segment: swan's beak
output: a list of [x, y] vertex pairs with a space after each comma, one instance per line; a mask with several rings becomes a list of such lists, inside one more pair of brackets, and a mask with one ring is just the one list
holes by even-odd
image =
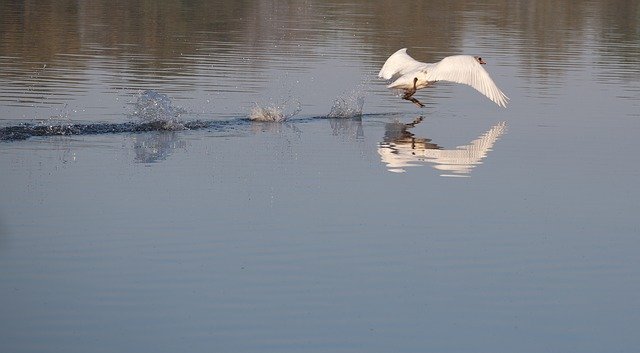
[[479, 59], [479, 63], [483, 65], [487, 63], [485, 62], [481, 59]]

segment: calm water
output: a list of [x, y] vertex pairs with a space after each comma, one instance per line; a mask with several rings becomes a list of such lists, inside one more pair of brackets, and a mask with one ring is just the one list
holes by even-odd
[[[394, 2], [346, 1], [217, 1], [0, 1], [0, 128], [19, 131], [0, 144], [0, 346], [3, 352], [634, 352], [640, 344], [640, 186], [640, 5], [637, 1], [423, 2], [401, 6]], [[419, 60], [430, 62], [459, 53], [482, 55], [493, 78], [512, 100], [504, 110], [468, 87], [445, 84], [415, 94], [427, 107], [420, 109], [387, 90], [375, 76], [387, 56], [404, 46]], [[249, 121], [257, 108], [274, 109], [288, 119], [280, 124]]]

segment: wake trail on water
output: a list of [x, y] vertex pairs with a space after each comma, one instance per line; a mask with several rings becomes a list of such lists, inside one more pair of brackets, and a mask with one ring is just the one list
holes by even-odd
[[[152, 90], [147, 90], [138, 95], [132, 113], [128, 115], [133, 121], [118, 123], [53, 123], [51, 119], [46, 121], [33, 123], [24, 123], [0, 128], [0, 141], [11, 141], [24, 140], [31, 137], [89, 135], [105, 134], [134, 133], [207, 129], [213, 129], [221, 131], [231, 126], [245, 124], [249, 122], [265, 122], [282, 123], [291, 119], [302, 111], [302, 105], [297, 100], [262, 106], [256, 104], [246, 118], [239, 118], [228, 120], [203, 120], [185, 121], [182, 116], [187, 113], [184, 109], [174, 106], [170, 98], [166, 95]], [[327, 115], [314, 118], [352, 118], [361, 116], [364, 103], [363, 89], [355, 89], [336, 98], [330, 111]]]
[[47, 121], [34, 123], [22, 123], [17, 125], [0, 128], [0, 141], [8, 141], [23, 140], [37, 136], [64, 136], [127, 133], [137, 133], [157, 131], [172, 131], [206, 129], [223, 129], [228, 126], [242, 123], [242, 119], [228, 120], [215, 120], [205, 121], [201, 120], [189, 121], [183, 121], [181, 116], [186, 113], [184, 109], [174, 106], [170, 98], [164, 94], [149, 90], [138, 95], [133, 111], [129, 116], [133, 121], [118, 123], [52, 123], [51, 119]]

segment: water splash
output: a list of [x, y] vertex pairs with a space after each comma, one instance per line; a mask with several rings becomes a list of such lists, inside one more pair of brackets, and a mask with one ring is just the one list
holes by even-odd
[[249, 119], [253, 121], [266, 122], [284, 122], [287, 118], [284, 114], [282, 109], [275, 106], [265, 107], [261, 107], [256, 104], [252, 109], [249, 115]]
[[263, 107], [257, 104], [252, 109], [249, 115], [249, 119], [252, 121], [263, 122], [283, 122], [291, 118], [297, 114], [302, 110], [301, 105], [299, 101], [296, 101], [292, 106], [289, 102], [283, 102], [282, 104]]
[[363, 85], [361, 85], [338, 97], [334, 101], [332, 107], [327, 117], [332, 118], [349, 118], [358, 117], [362, 115], [364, 103], [364, 97], [365, 89]]
[[186, 127], [180, 120], [180, 116], [185, 110], [174, 106], [171, 100], [167, 95], [152, 90], [148, 90], [141, 93], [138, 97], [134, 107], [134, 110], [131, 116], [145, 123], [153, 123], [162, 125], [162, 130], [182, 130]]

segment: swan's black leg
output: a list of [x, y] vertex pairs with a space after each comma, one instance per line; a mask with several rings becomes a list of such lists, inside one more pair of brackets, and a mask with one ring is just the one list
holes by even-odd
[[412, 97], [415, 92], [417, 91], [416, 86], [418, 79], [419, 78], [415, 77], [413, 83], [413, 87], [410, 89], [405, 89], [404, 92], [405, 92], [403, 96], [402, 97], [403, 99], [408, 100], [412, 102], [421, 108], [425, 106], [423, 104], [415, 98]]
[[411, 97], [404, 97], [403, 95], [403, 99], [409, 100], [410, 101], [417, 105], [417, 106], [422, 108], [426, 106], [420, 102], [420, 101], [415, 98]]

